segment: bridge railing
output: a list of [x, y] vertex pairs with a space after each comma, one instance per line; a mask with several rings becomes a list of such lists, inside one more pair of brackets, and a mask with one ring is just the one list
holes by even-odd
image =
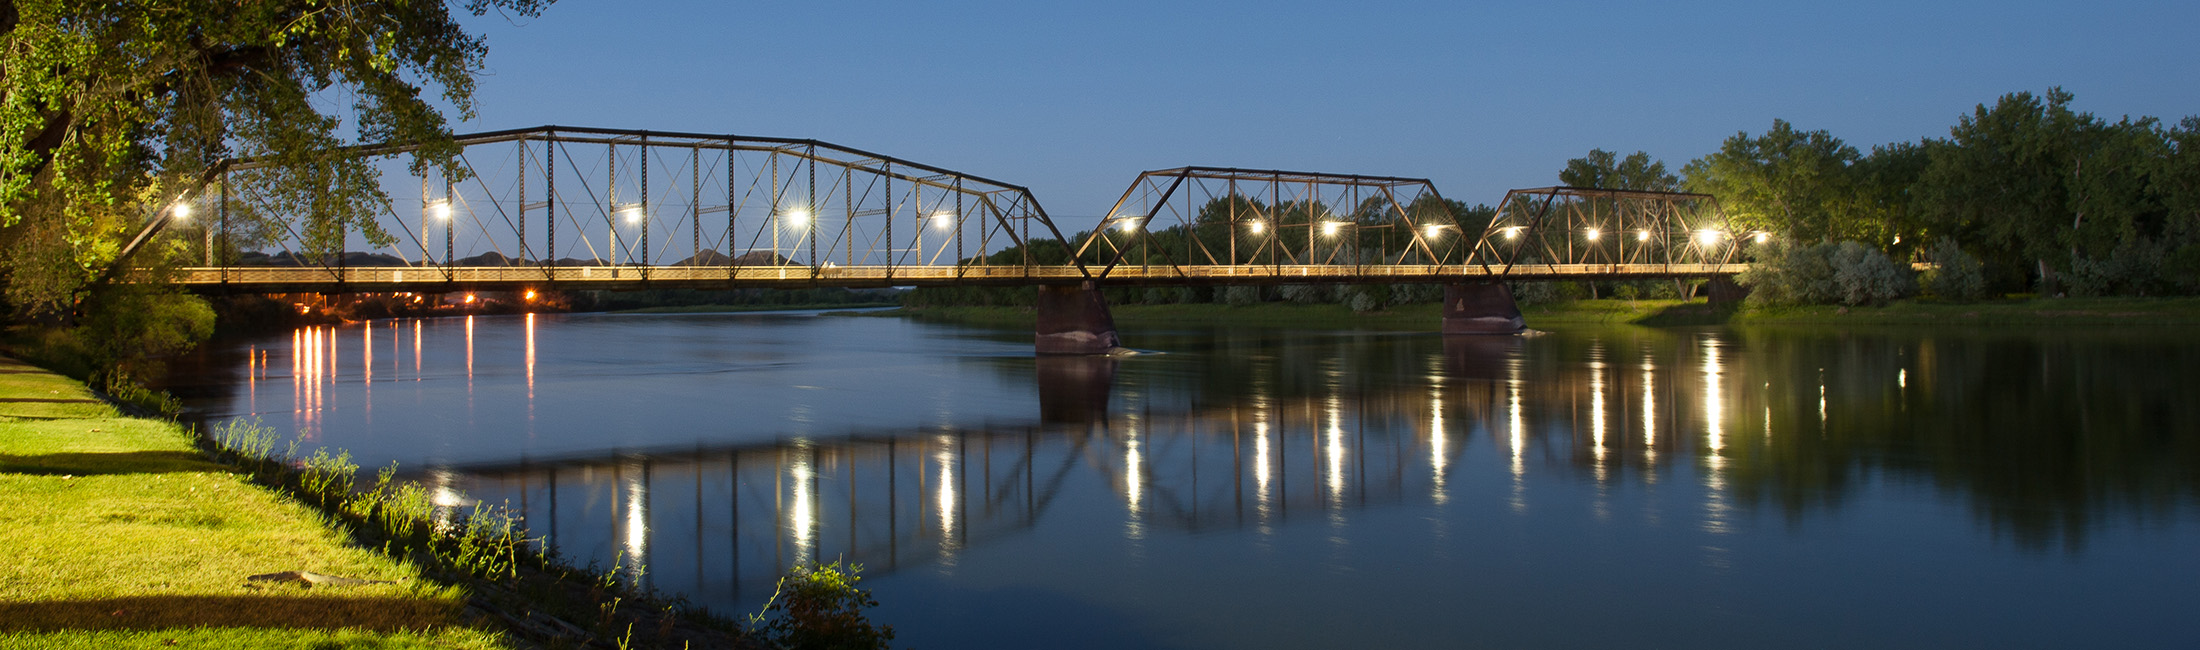
[[[875, 286], [925, 286], [992, 283], [1005, 284], [1061, 283], [1081, 281], [1086, 277], [1075, 266], [997, 266], [923, 267], [766, 265], [762, 266], [366, 267], [328, 268], [284, 267], [201, 267], [177, 269], [173, 277], [177, 283], [202, 289], [227, 288], [242, 291], [320, 291], [335, 287], [358, 291], [427, 291], [621, 287], [661, 284], [668, 287]], [[1122, 266], [1113, 270], [1108, 281], [1121, 284], [1287, 284], [1301, 282], [1446, 282], [1485, 279], [1527, 280], [1548, 279], [1634, 279], [1731, 275], [1747, 269], [1747, 264], [1519, 264], [1509, 268], [1475, 265], [1312, 265]]]

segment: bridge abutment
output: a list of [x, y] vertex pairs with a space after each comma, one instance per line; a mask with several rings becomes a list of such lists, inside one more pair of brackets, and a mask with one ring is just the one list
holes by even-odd
[[1039, 285], [1036, 307], [1036, 352], [1041, 355], [1090, 355], [1109, 354], [1121, 349], [1119, 338], [1104, 296], [1095, 284], [1089, 281], [1076, 285]]
[[1523, 316], [1508, 288], [1502, 282], [1465, 282], [1446, 284], [1442, 309], [1442, 334], [1518, 334], [1526, 329]]

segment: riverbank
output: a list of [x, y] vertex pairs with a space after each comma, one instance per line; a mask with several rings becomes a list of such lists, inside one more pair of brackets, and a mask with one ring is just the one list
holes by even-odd
[[[1597, 299], [1525, 305], [1520, 309], [1530, 328], [1626, 323], [1653, 326], [1716, 325], [1788, 325], [2091, 326], [2097, 325], [2200, 326], [2200, 298], [2026, 298], [1965, 303], [1905, 299], [1884, 306], [1714, 307], [1702, 301]], [[1430, 330], [1441, 320], [1437, 304], [1408, 304], [1373, 313], [1355, 313], [1342, 305], [1275, 302], [1243, 306], [1215, 304], [1121, 305], [1110, 307], [1118, 325], [1225, 324], [1324, 329]], [[865, 315], [898, 316], [980, 324], [1029, 325], [1033, 315], [1029, 307], [926, 307], [869, 312]]]
[[[500, 633], [468, 626], [461, 619], [466, 597], [461, 590], [427, 581], [411, 566], [351, 544], [315, 510], [252, 483], [248, 477], [202, 457], [188, 434], [173, 422], [124, 416], [74, 380], [0, 357], [0, 548], [7, 548], [11, 561], [0, 564], [0, 646], [54, 648], [167, 647], [279, 648], [370, 645], [385, 648], [504, 648]], [[297, 580], [253, 580], [253, 576], [299, 571], [369, 581], [361, 584], [309, 587]]]
[[362, 492], [346, 455], [282, 447], [275, 432], [254, 422], [232, 423], [203, 438], [168, 420], [127, 416], [73, 379], [0, 356], [0, 547], [11, 551], [11, 562], [0, 567], [0, 647], [81, 648], [189, 646], [232, 648], [361, 647], [394, 648], [755, 647], [731, 621], [631, 587], [631, 576], [618, 570], [574, 569], [528, 548], [528, 534], [500, 510], [445, 508], [420, 484], [391, 480], [392, 466]]

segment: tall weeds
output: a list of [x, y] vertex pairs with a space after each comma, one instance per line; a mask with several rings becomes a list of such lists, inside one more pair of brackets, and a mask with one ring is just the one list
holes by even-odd
[[284, 489], [334, 515], [359, 538], [378, 542], [392, 555], [411, 558], [479, 578], [497, 580], [514, 578], [523, 557], [535, 557], [525, 530], [507, 509], [482, 503], [466, 509], [439, 507], [430, 490], [416, 482], [396, 480], [396, 463], [378, 470], [374, 484], [361, 489], [357, 481], [358, 466], [346, 451], [333, 454], [322, 448], [300, 458], [295, 443], [277, 452], [278, 433], [256, 420], [235, 420], [215, 428], [205, 439], [219, 458], [250, 471], [257, 481]]

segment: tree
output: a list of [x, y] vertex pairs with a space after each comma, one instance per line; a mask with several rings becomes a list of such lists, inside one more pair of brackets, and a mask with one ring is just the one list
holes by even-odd
[[1847, 209], [1854, 198], [1854, 182], [1849, 168], [1860, 159], [1858, 151], [1825, 131], [1798, 131], [1789, 123], [1775, 118], [1772, 128], [1758, 137], [1742, 131], [1724, 141], [1719, 151], [1688, 163], [1683, 170], [1689, 190], [1717, 195], [1737, 228], [1770, 230], [1785, 238], [1804, 240], [1867, 239], [1878, 226], [1864, 222]]
[[2124, 119], [2114, 123], [2071, 109], [2072, 94], [2053, 87], [2040, 97], [2024, 91], [2003, 96], [1991, 109], [1982, 104], [1958, 121], [1946, 146], [1935, 147], [1917, 192], [1927, 221], [1935, 227], [1979, 244], [1974, 250], [2001, 251], [2007, 261], [2029, 260], [2043, 288], [2059, 287], [2056, 274], [2114, 255], [2141, 253], [2125, 246], [2134, 242], [2146, 245], [2179, 229], [2156, 189], [2166, 186], [2154, 178], [2158, 169], [2166, 179], [2175, 173], [2163, 167], [2174, 147], [2152, 118]]
[[1590, 188], [1663, 191], [1676, 191], [1679, 187], [1679, 180], [1668, 172], [1664, 163], [1653, 159], [1644, 152], [1638, 151], [1621, 160], [1612, 152], [1593, 148], [1585, 157], [1569, 160], [1564, 170], [1559, 173], [1561, 183], [1568, 186]]
[[[152, 0], [124, 3], [59, 0], [0, 0], [0, 243], [5, 245], [6, 296], [21, 312], [64, 312], [82, 297], [88, 282], [114, 261], [123, 240], [160, 207], [183, 198], [210, 164], [230, 156], [254, 156], [274, 163], [256, 172], [272, 191], [269, 210], [246, 216], [297, 221], [286, 225], [306, 235], [312, 252], [337, 251], [347, 230], [384, 243], [391, 237], [376, 227], [371, 214], [384, 198], [365, 159], [337, 150], [356, 141], [428, 141], [412, 162], [417, 173], [431, 166], [452, 177], [460, 175], [445, 116], [422, 95], [426, 86], [463, 118], [472, 116], [474, 81], [487, 50], [483, 38], [460, 29], [443, 2], [352, 0]], [[465, 0], [466, 11], [535, 15], [552, 0]], [[351, 100], [349, 111], [324, 113], [320, 103], [335, 96]], [[338, 130], [348, 122], [356, 137], [342, 137]]]

